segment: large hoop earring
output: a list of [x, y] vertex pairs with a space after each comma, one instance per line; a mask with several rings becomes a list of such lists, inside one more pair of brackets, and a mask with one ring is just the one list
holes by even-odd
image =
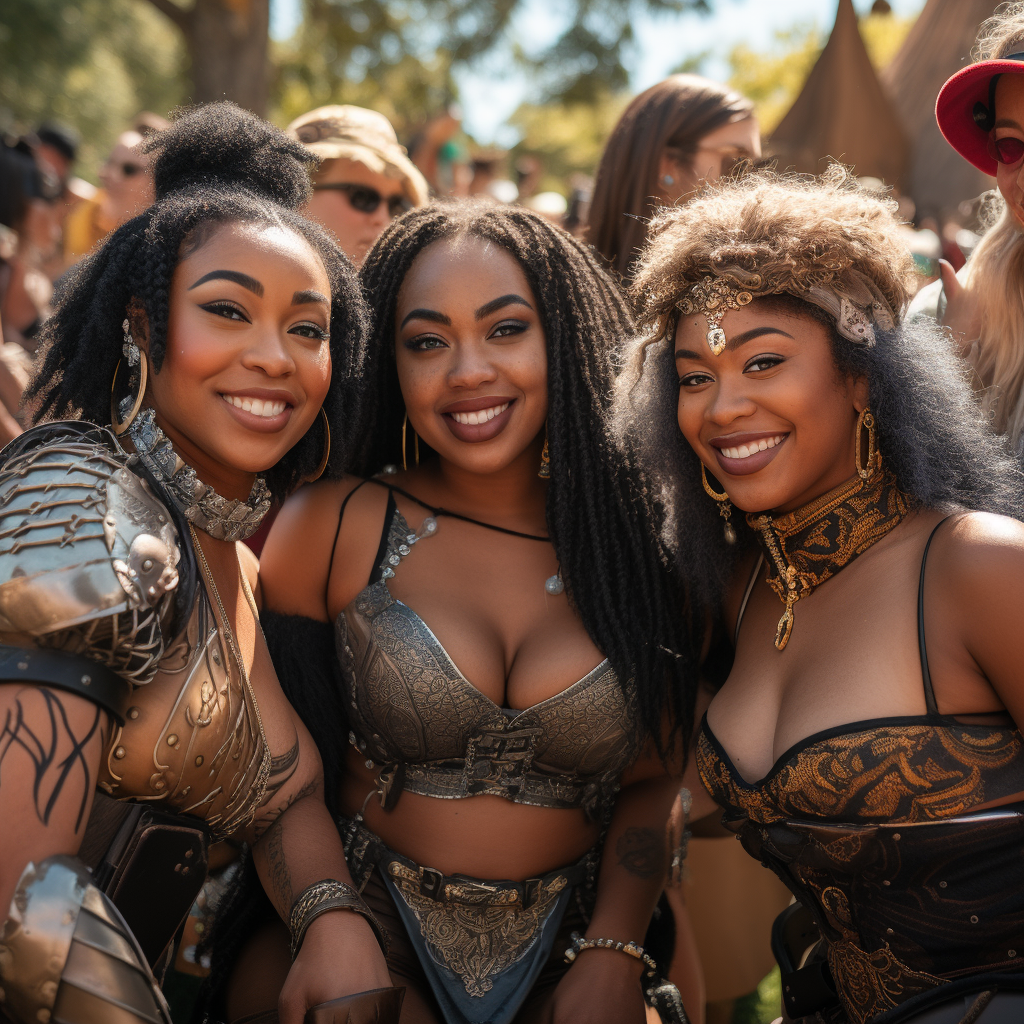
[[[408, 415], [406, 411], [403, 419], [402, 434], [402, 464], [403, 470], [407, 470], [407, 452], [406, 441], [408, 422]], [[415, 466], [418, 467], [420, 459], [419, 444], [419, 437], [413, 427]]]
[[[855, 458], [857, 472], [862, 480], [867, 481], [881, 467], [881, 456], [877, 446], [877, 426], [876, 421], [869, 407], [865, 407], [859, 416], [857, 424], [857, 436]], [[866, 450], [866, 459], [862, 463], [862, 453]]]
[[144, 399], [148, 380], [148, 361], [144, 352], [137, 348], [139, 359], [140, 383], [131, 410], [124, 420], [119, 420], [117, 414], [117, 402], [115, 394], [118, 372], [123, 360], [119, 359], [111, 385], [111, 425], [115, 436], [122, 436], [128, 429], [140, 410]]
[[326, 470], [330, 456], [331, 446], [331, 435], [328, 418], [325, 411], [321, 406], [320, 415], [322, 417], [325, 434], [325, 446], [323, 454], [315, 474], [307, 480], [308, 484], [314, 482], [320, 478]]
[[724, 538], [727, 544], [734, 545], [737, 540], [736, 531], [731, 521], [732, 507], [728, 494], [724, 492], [719, 493], [714, 491], [708, 482], [705, 465], [701, 461], [701, 476], [704, 490], [718, 505], [719, 514], [724, 520]]

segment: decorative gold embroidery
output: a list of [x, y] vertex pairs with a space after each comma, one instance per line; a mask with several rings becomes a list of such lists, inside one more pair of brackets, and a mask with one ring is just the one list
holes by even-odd
[[706, 729], [701, 731], [696, 752], [697, 765], [705, 786], [720, 805], [738, 808], [755, 822], [768, 823], [788, 818], [855, 823], [903, 823], [933, 821], [966, 813], [977, 805], [1024, 791], [1024, 745], [1019, 731], [1010, 727], [924, 724], [880, 725], [809, 743], [758, 784], [746, 784], [722, 759]]
[[800, 509], [775, 518], [766, 514], [746, 516], [749, 525], [759, 533], [771, 559], [775, 575], [769, 575], [767, 581], [786, 606], [778, 626], [775, 643], [778, 650], [784, 649], [792, 632], [795, 604], [886, 535], [902, 521], [908, 510], [907, 498], [896, 486], [895, 478], [888, 471], [880, 471], [863, 480], [858, 476]]
[[943, 979], [927, 973], [913, 971], [894, 954], [887, 943], [870, 954], [851, 942], [837, 942], [828, 946], [828, 962], [850, 1024], [862, 1024], [914, 996], [944, 983]]
[[522, 958], [538, 936], [541, 925], [568, 881], [560, 875], [540, 884], [537, 899], [525, 908], [517, 890], [470, 883], [446, 885], [442, 901], [422, 894], [420, 873], [399, 861], [391, 861], [387, 867], [402, 896], [419, 923], [428, 950], [435, 962], [460, 976], [468, 996], [481, 997], [493, 987], [492, 978]]

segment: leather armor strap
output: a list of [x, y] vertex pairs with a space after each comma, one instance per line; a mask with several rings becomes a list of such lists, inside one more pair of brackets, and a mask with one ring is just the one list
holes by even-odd
[[132, 685], [116, 673], [96, 661], [66, 652], [41, 648], [24, 648], [0, 643], [0, 681], [36, 683], [71, 692], [84, 697], [106, 710], [122, 726], [132, 694]]

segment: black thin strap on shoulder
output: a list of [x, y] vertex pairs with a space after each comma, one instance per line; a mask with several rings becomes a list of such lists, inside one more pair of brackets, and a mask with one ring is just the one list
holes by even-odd
[[340, 506], [337, 525], [328, 565], [333, 567], [334, 557], [339, 537], [344, 514], [348, 503], [355, 493], [363, 487], [367, 483], [372, 481], [364, 479], [347, 494]]
[[918, 630], [919, 652], [927, 714], [932, 715], [939, 714], [931, 679], [926, 646], [924, 615], [924, 591], [926, 564], [931, 543], [940, 527], [946, 522], [949, 517], [945, 517], [934, 528], [929, 536], [922, 556], [919, 585], [917, 618]]
[[738, 645], [738, 639], [741, 625], [751, 594], [764, 563], [764, 553], [760, 552], [756, 563], [747, 583], [740, 605], [734, 632], [734, 650]]
[[392, 524], [398, 511], [393, 492], [389, 486], [388, 491], [388, 500], [382, 533], [369, 582], [370, 586], [380, 581], [383, 577], [384, 563], [388, 548], [388, 543]]

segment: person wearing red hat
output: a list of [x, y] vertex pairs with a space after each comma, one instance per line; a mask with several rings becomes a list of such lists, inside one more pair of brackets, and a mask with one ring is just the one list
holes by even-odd
[[1014, 451], [1024, 452], [1024, 216], [1024, 3], [1013, 3], [981, 25], [974, 62], [956, 73], [943, 85], [937, 98], [936, 117], [943, 136], [965, 159], [995, 179], [1002, 201], [996, 220], [958, 276], [944, 260], [941, 268], [943, 297], [939, 300], [938, 317], [972, 367], [981, 404], [994, 430], [1005, 435]]

